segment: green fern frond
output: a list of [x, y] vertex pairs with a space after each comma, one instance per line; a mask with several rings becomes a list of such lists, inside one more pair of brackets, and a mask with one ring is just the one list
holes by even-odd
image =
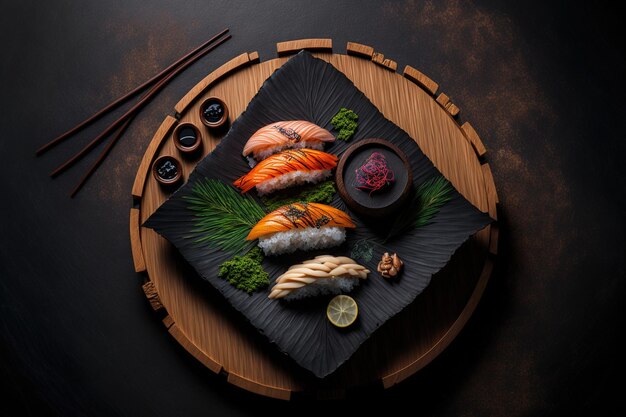
[[253, 199], [249, 196], [242, 196], [233, 188], [215, 179], [208, 179], [197, 183], [192, 190], [193, 195], [184, 197], [189, 204], [188, 208], [193, 211], [197, 219], [196, 227], [193, 231], [202, 235], [196, 242], [207, 242], [213, 244], [220, 249], [232, 253], [240, 253], [252, 244], [245, 239], [250, 230], [265, 214], [263, 208]]

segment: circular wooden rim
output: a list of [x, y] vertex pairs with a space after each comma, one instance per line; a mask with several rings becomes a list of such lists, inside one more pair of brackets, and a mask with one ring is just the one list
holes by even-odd
[[[465, 306], [457, 318], [444, 334], [426, 352], [404, 367], [382, 377], [381, 381], [384, 388], [388, 388], [400, 382], [419, 371], [441, 353], [454, 339], [472, 315], [484, 291], [492, 272], [498, 245], [497, 205], [499, 201], [493, 177], [488, 163], [484, 159], [486, 150], [480, 138], [469, 122], [459, 125], [457, 121], [458, 127], [474, 151], [476, 157], [480, 163], [483, 176], [489, 215], [496, 221], [478, 233], [486, 237], [487, 253], [482, 270], [474, 288]], [[292, 394], [291, 390], [271, 386], [254, 381], [229, 371], [209, 357], [189, 340], [168, 314], [160, 299], [155, 284], [148, 277], [143, 285], [144, 292], [153, 310], [164, 315], [163, 322], [169, 333], [193, 356], [213, 372], [225, 375], [228, 382], [239, 387], [258, 394], [278, 399], [289, 400]], [[132, 190], [135, 206], [130, 209], [130, 237], [133, 262], [136, 273], [147, 272], [141, 240], [140, 225], [141, 218], [140, 207], [144, 188], [152, 163], [160, 147], [178, 121], [175, 117], [167, 115], [148, 146], [138, 169]], [[183, 112], [214, 82], [244, 66], [259, 62], [258, 52], [242, 53], [207, 76], [183, 97], [175, 107], [175, 112], [177, 116]], [[459, 110], [444, 93], [435, 94], [439, 88], [438, 84], [413, 67], [407, 65], [402, 75], [425, 91], [456, 121]], [[304, 49], [328, 52], [332, 52], [332, 41], [328, 39], [304, 39], [277, 43], [278, 55], [292, 54]], [[388, 59], [368, 46], [348, 41], [347, 48], [348, 55], [362, 57], [395, 72], [397, 68], [396, 62]], [[345, 395], [345, 390], [329, 394], [334, 398], [339, 398]]]
[[[392, 143], [384, 139], [376, 138], [368, 138], [360, 141], [350, 146], [341, 157], [337, 167], [335, 177], [337, 184], [337, 189], [341, 197], [350, 208], [361, 214], [368, 215], [376, 214], [377, 216], [392, 212], [396, 208], [405, 200], [412, 186], [413, 176], [407, 157], [402, 150]], [[363, 206], [354, 199], [347, 190], [343, 173], [345, 165], [352, 154], [360, 148], [371, 145], [379, 145], [387, 148], [393, 151], [402, 161], [407, 173], [407, 182], [402, 192], [398, 198], [386, 206], [373, 209]]]

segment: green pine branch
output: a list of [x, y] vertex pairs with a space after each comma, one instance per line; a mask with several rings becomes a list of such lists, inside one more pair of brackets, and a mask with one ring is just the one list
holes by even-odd
[[431, 178], [422, 183], [417, 189], [413, 197], [411, 204], [407, 205], [402, 214], [397, 217], [397, 221], [392, 227], [385, 241], [400, 234], [429, 224], [439, 211], [452, 197], [453, 187], [445, 177], [439, 175]]
[[418, 211], [415, 220], [415, 228], [427, 225], [431, 220], [447, 202], [451, 199], [453, 188], [449, 181], [442, 176], [438, 176], [426, 181], [418, 187], [416, 194], [418, 201]]
[[220, 249], [232, 253], [242, 253], [251, 243], [245, 239], [251, 229], [265, 214], [263, 209], [251, 196], [242, 196], [233, 188], [217, 180], [209, 179], [197, 182], [192, 191], [193, 195], [184, 197], [189, 203], [188, 208], [193, 211], [197, 219], [196, 227], [193, 231], [202, 235], [196, 241], [200, 243], [206, 242], [214, 245]]

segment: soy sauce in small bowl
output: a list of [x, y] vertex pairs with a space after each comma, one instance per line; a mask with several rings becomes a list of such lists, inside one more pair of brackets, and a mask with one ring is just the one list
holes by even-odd
[[205, 125], [210, 128], [217, 128], [222, 126], [228, 121], [228, 109], [224, 101], [216, 97], [209, 97], [204, 101], [200, 107], [200, 118]]
[[152, 166], [153, 175], [159, 183], [165, 186], [171, 186], [177, 184], [182, 178], [182, 165], [174, 156], [164, 155], [155, 160]]
[[182, 123], [176, 127], [173, 134], [173, 138], [176, 148], [185, 154], [191, 154], [196, 152], [200, 147], [202, 143], [202, 139], [200, 131], [193, 123]]

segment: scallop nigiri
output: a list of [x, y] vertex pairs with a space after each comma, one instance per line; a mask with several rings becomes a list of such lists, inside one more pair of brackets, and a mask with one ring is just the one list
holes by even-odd
[[350, 258], [342, 256], [321, 255], [300, 264], [293, 265], [283, 274], [277, 278], [268, 298], [273, 299], [284, 298], [288, 300], [327, 294], [335, 294], [348, 292], [354, 288], [362, 279], [366, 279], [370, 271]]
[[345, 228], [355, 228], [356, 226], [348, 214], [334, 207], [317, 203], [294, 203], [279, 208], [266, 215], [252, 228], [246, 240], [259, 239], [258, 245], [266, 255], [275, 255], [293, 252], [297, 250], [315, 250], [339, 245], [344, 242], [346, 235]]
[[317, 183], [331, 175], [331, 171], [337, 164], [337, 156], [317, 150], [304, 149], [287, 150], [271, 156], [257, 164], [249, 173], [236, 180], [233, 184], [244, 193], [255, 187], [260, 195], [267, 194], [277, 190], [306, 183]]
[[288, 149], [308, 148], [322, 150], [325, 142], [331, 142], [335, 141], [335, 137], [327, 130], [313, 123], [302, 120], [297, 120], [293, 121], [279, 121], [268, 125], [256, 131], [247, 142], [243, 150], [243, 156], [247, 156], [251, 154], [258, 161], [262, 160], [275, 153]]

